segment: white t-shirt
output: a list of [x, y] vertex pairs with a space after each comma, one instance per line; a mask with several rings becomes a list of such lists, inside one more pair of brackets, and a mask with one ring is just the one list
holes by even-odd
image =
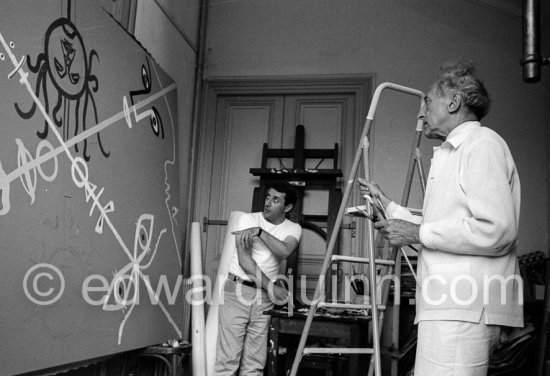
[[[298, 241], [300, 241], [302, 230], [301, 226], [287, 219], [278, 225], [272, 224], [265, 219], [262, 212], [246, 213], [241, 215], [236, 230], [242, 230], [253, 227], [261, 227], [263, 231], [266, 231], [279, 240], [283, 241], [289, 236], [293, 236]], [[282, 259], [273, 254], [264, 244], [261, 240], [254, 239], [252, 251], [252, 258], [267, 277], [271, 280], [275, 280], [279, 273], [279, 269]], [[237, 250], [235, 245], [235, 249], [229, 270], [228, 272], [246, 280], [251, 280], [245, 271], [240, 267], [239, 263]]]

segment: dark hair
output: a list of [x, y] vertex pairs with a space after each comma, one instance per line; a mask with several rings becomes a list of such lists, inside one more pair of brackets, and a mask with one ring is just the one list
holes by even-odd
[[290, 184], [286, 182], [277, 182], [272, 184], [267, 188], [269, 189], [271, 188], [281, 193], [285, 193], [284, 202], [285, 206], [287, 205], [291, 205], [295, 206], [297, 200], [297, 196], [296, 189]]
[[482, 82], [476, 75], [475, 64], [472, 62], [454, 61], [443, 64], [440, 69], [440, 73], [438, 79], [438, 85], [439, 89], [446, 93], [450, 92], [460, 94], [464, 104], [480, 121], [489, 111], [491, 103], [489, 95]]

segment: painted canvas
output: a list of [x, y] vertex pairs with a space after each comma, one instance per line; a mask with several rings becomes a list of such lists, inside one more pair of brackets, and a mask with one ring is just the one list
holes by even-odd
[[0, 17], [0, 258], [0, 338], [0, 363], [3, 374], [17, 374], [77, 362], [146, 346], [181, 337], [183, 294], [177, 148], [176, 86], [174, 82], [139, 44], [94, 1], [58, 0], [5, 0]]

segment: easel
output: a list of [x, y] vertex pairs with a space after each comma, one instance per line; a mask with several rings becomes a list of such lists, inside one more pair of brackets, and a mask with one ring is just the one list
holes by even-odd
[[[370, 294], [370, 304], [361, 305], [353, 304], [326, 303], [324, 298], [321, 294], [322, 288], [322, 278], [319, 279], [312, 304], [310, 307], [292, 367], [289, 376], [296, 376], [303, 354], [371, 354], [371, 367], [369, 367], [369, 375], [373, 367], [376, 376], [381, 376], [380, 347], [380, 327], [383, 322], [383, 314], [378, 313], [385, 308], [377, 302], [376, 264], [387, 266], [388, 274], [392, 273], [398, 253], [396, 248], [392, 249], [392, 254], [389, 260], [376, 260], [374, 249], [374, 236], [372, 223], [367, 219], [366, 223], [368, 239], [367, 243], [368, 259], [362, 259], [354, 257], [338, 257], [333, 255], [338, 235], [359, 168], [360, 161], [363, 161], [365, 179], [369, 180], [368, 145], [368, 135], [381, 92], [387, 88], [417, 96], [421, 99], [422, 106], [424, 95], [421, 91], [390, 83], [385, 83], [377, 86], [362, 133], [360, 144], [356, 152], [350, 173], [328, 246], [324, 262], [319, 276], [324, 276], [332, 262], [361, 262], [369, 264]], [[336, 308], [350, 308], [369, 309], [372, 314], [372, 348], [305, 348], [306, 342], [316, 310], [320, 306]], [[414, 160], [409, 165], [409, 170], [405, 189], [404, 200], [408, 200], [415, 164]], [[417, 125], [417, 136], [414, 138], [419, 140], [423, 125], [418, 120]], [[387, 299], [388, 292], [383, 292], [382, 297]], [[418, 150], [418, 145], [414, 145], [413, 154]], [[407, 202], [401, 202], [406, 206]], [[367, 208], [371, 209], [367, 203]]]
[[[337, 210], [342, 196], [341, 189], [337, 187], [338, 178], [342, 176], [341, 170], [337, 168], [339, 151], [337, 143], [333, 149], [305, 149], [305, 130], [303, 125], [296, 125], [295, 145], [293, 149], [277, 149], [269, 148], [267, 144], [263, 144], [261, 168], [251, 168], [250, 172], [255, 176], [260, 176], [260, 184], [254, 191], [252, 211], [262, 211], [266, 192], [269, 186], [276, 182], [288, 182], [296, 187], [298, 192], [298, 200], [296, 206], [290, 213], [290, 220], [300, 224], [304, 228], [310, 229], [319, 235], [325, 240], [332, 235], [332, 230], [335, 224]], [[311, 189], [328, 190], [328, 208], [327, 215], [309, 215], [303, 213], [303, 198], [305, 191]], [[333, 159], [333, 169], [312, 169], [306, 168], [306, 159]], [[287, 273], [293, 276], [295, 282], [298, 269], [298, 250], [287, 261]], [[269, 159], [293, 159], [292, 168], [269, 168]], [[326, 231], [316, 223], [326, 223]], [[338, 253], [338, 247], [335, 247], [334, 253]], [[298, 283], [294, 283], [295, 289]]]

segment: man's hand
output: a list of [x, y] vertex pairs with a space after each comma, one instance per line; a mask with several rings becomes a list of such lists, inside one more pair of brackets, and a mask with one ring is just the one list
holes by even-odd
[[419, 232], [420, 226], [411, 222], [406, 221], [399, 219], [391, 219], [389, 220], [383, 220], [375, 223], [374, 226], [389, 242], [393, 246], [400, 246], [414, 244], [419, 244], [420, 242]]
[[240, 241], [241, 241], [241, 245], [246, 249], [247, 249], [251, 248], [254, 240], [253, 238], [255, 237], [257, 238], [260, 233], [260, 227], [253, 227], [238, 231], [236, 231], [232, 232], [233, 235], [239, 235], [241, 236]]
[[357, 181], [359, 184], [359, 191], [362, 196], [370, 196], [380, 201], [383, 206], [385, 210], [391, 201], [384, 193], [380, 187], [377, 183], [371, 181], [367, 181], [361, 178], [358, 178]]
[[290, 294], [288, 290], [286, 288], [282, 287], [276, 283], [270, 283], [268, 290], [269, 295], [276, 305], [283, 305], [287, 303], [287, 300], [291, 305], [292, 303], [290, 300]]

